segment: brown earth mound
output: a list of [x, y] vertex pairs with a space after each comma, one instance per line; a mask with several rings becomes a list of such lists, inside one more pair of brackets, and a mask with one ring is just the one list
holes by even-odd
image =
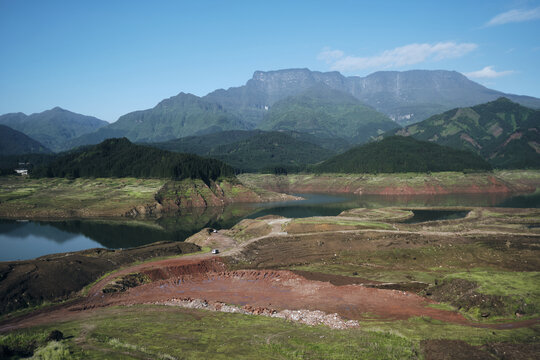
[[[488, 295], [477, 292], [478, 286], [475, 282], [462, 279], [453, 279], [430, 288], [425, 291], [426, 295], [437, 301], [450, 303], [458, 309], [463, 309], [467, 311], [474, 307], [478, 307], [483, 317], [498, 315], [508, 315], [505, 303], [509, 303], [502, 296]], [[519, 310], [520, 304], [516, 304], [515, 312]]]
[[175, 242], [157, 243], [136, 248], [123, 250], [92, 249], [73, 253], [48, 255], [33, 260], [4, 262], [0, 262], [0, 315], [16, 310], [39, 305], [46, 301], [50, 302], [66, 300], [105, 273], [126, 264], [162, 256], [169, 256], [199, 251], [200, 247], [194, 244]]
[[248, 270], [226, 271], [225, 266], [218, 258], [206, 258], [198, 261], [178, 259], [147, 268], [137, 268], [137, 270], [151, 278], [153, 282], [129, 289], [123, 293], [109, 294], [98, 296], [90, 296], [84, 306], [77, 308], [82, 309], [115, 305], [130, 305], [144, 303], [166, 302], [178, 297], [185, 297], [201, 299], [212, 302], [221, 302], [238, 305], [273, 309], [277, 311], [286, 310], [318, 310], [327, 313], [336, 313], [346, 319], [362, 319], [368, 317], [391, 319], [406, 319], [412, 316], [428, 316], [436, 319], [458, 323], [466, 323], [465, 319], [457, 313], [426, 307], [431, 301], [411, 293], [395, 290], [384, 290], [355, 285], [336, 286], [328, 282], [313, 281], [287, 270]]
[[474, 346], [459, 340], [422, 340], [421, 345], [422, 351], [426, 360], [493, 360], [497, 359], [502, 360], [510, 360], [537, 359], [540, 352], [540, 344], [533, 343], [529, 344], [515, 343], [496, 343], [479, 346]]

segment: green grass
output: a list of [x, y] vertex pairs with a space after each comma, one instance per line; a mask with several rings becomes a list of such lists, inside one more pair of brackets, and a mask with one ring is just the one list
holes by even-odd
[[[490, 317], [488, 321], [496, 321], [502, 319], [508, 318], [508, 316], [514, 317], [516, 311], [520, 310], [525, 313], [523, 318], [530, 318], [537, 317], [540, 313], [540, 272], [497, 271], [482, 269], [472, 269], [465, 272], [457, 272], [446, 275], [444, 281], [458, 278], [474, 282], [479, 285], [477, 292], [488, 295], [495, 295], [502, 296], [507, 313], [503, 316]], [[481, 318], [481, 311], [476, 306], [464, 314], [476, 320]]]
[[166, 180], [125, 178], [121, 179], [109, 178], [86, 179], [82, 178], [73, 180], [61, 178], [25, 179], [8, 177], [0, 179], [0, 215], [8, 217], [18, 216], [25, 217], [36, 217], [73, 216], [84, 209], [84, 216], [108, 216], [121, 215], [137, 205], [154, 202], [154, 195], [164, 184]]
[[359, 329], [335, 330], [322, 326], [311, 327], [278, 319], [260, 316], [233, 314], [160, 306], [137, 305], [130, 307], [113, 307], [94, 311], [90, 317], [12, 332], [6, 335], [0, 335], [0, 344], [13, 348], [42, 348], [54, 346], [44, 340], [52, 329], [61, 330], [68, 339], [61, 341], [62, 349], [70, 350], [70, 358], [81, 359], [125, 359], [142, 358], [165, 359], [384, 359], [421, 359], [419, 342], [428, 339], [447, 339], [462, 340], [476, 346], [490, 342], [510, 342], [525, 343], [538, 341], [539, 326], [505, 331], [448, 324], [423, 317], [397, 321], [363, 321]]
[[471, 269], [470, 271], [453, 273], [446, 277], [450, 279], [455, 278], [460, 278], [473, 281], [479, 284], [479, 292], [486, 294], [508, 296], [535, 297], [540, 299], [540, 272], [517, 272], [497, 271], [481, 269]]
[[323, 217], [325, 218], [305, 218], [295, 219], [289, 224], [312, 224], [316, 225], [321, 224], [321, 225], [325, 224], [347, 226], [352, 226], [365, 228], [369, 228], [384, 229], [388, 230], [395, 229], [390, 225], [385, 223], [373, 222], [362, 221], [350, 220], [335, 218]]
[[135, 306], [101, 309], [87, 319], [60, 323], [16, 332], [0, 337], [0, 344], [10, 346], [16, 343], [45, 346], [44, 337], [53, 329], [58, 329], [70, 338], [61, 342], [70, 350], [73, 358], [95, 359], [108, 358], [207, 359], [351, 359], [417, 359], [418, 346], [412, 341], [389, 332], [381, 331], [368, 332], [357, 329], [338, 331], [323, 326], [311, 327], [268, 317], [224, 313], [159, 306]]
[[540, 341], [540, 326], [536, 325], [534, 326], [508, 330], [496, 330], [488, 328], [483, 328], [452, 324], [447, 323], [427, 317], [414, 317], [406, 320], [388, 321], [367, 321], [361, 323], [361, 328], [366, 331], [373, 331], [393, 334], [410, 340], [414, 342], [429, 339], [440, 339], [459, 340], [464, 341], [472, 345], [481, 345], [486, 343], [501, 342], [507, 342], [524, 343]]

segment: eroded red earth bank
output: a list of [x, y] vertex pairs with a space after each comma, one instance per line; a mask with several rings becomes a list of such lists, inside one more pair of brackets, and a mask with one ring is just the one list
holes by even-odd
[[[345, 319], [359, 320], [374, 319], [400, 320], [412, 317], [425, 316], [442, 321], [466, 325], [472, 325], [458, 313], [427, 307], [434, 302], [409, 292], [371, 288], [360, 285], [348, 285], [336, 286], [328, 282], [309, 280], [290, 271], [282, 270], [245, 270], [229, 271], [220, 258], [207, 255], [197, 255], [191, 257], [158, 261], [131, 267], [121, 271], [102, 280], [93, 287], [86, 298], [54, 310], [34, 314], [3, 325], [0, 331], [35, 325], [82, 316], [93, 309], [105, 306], [166, 303], [176, 299], [201, 299], [211, 302], [218, 302], [237, 305], [249, 309], [267, 309], [271, 311], [292, 310], [319, 310], [329, 314], [336, 313]], [[134, 272], [139, 272], [149, 277], [152, 282], [118, 293], [103, 293], [102, 289], [116, 277]], [[526, 326], [530, 324], [514, 323], [511, 327]], [[501, 324], [500, 328], [507, 328], [509, 324]], [[500, 327], [494, 324], [489, 327]]]

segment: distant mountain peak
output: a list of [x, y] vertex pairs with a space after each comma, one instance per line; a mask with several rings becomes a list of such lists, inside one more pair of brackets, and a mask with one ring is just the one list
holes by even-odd
[[408, 125], [425, 119], [433, 115], [458, 107], [472, 106], [494, 100], [501, 96], [505, 96], [512, 100], [529, 107], [540, 108], [540, 99], [530, 97], [507, 94], [487, 88], [469, 79], [458, 71], [434, 70], [382, 71], [371, 73], [364, 77], [354, 76], [346, 77], [336, 71], [330, 72], [312, 71], [306, 68], [287, 69], [267, 71], [255, 71], [252, 78], [243, 86], [217, 90], [205, 96], [207, 100], [221, 104], [223, 108], [237, 114], [246, 121], [256, 126], [263, 120], [266, 110], [279, 100], [302, 93], [314, 85], [323, 83], [332, 88], [350, 94], [363, 103], [372, 107], [402, 125]]
[[44, 146], [54, 151], [58, 151], [63, 150], [68, 141], [84, 134], [90, 133], [108, 124], [108, 123], [95, 117], [79, 114], [69, 111], [57, 106], [51, 109], [38, 113], [27, 115], [21, 113], [11, 114], [7, 114], [0, 116], [0, 123], [19, 131], [36, 140]]

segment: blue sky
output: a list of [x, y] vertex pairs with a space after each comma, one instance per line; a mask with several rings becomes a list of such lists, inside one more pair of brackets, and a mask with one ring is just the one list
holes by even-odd
[[320, 71], [338, 70], [345, 75], [365, 75], [382, 70], [436, 69], [455, 70], [466, 74], [473, 80], [500, 91], [540, 97], [540, 0], [534, 1], [338, 1], [155, 1], [118, 0], [58, 1], [0, 0], [0, 114], [19, 111], [29, 114], [57, 106], [110, 121], [128, 112], [152, 107], [161, 100], [183, 91], [202, 96], [215, 89], [243, 85], [255, 71], [305, 67]]

